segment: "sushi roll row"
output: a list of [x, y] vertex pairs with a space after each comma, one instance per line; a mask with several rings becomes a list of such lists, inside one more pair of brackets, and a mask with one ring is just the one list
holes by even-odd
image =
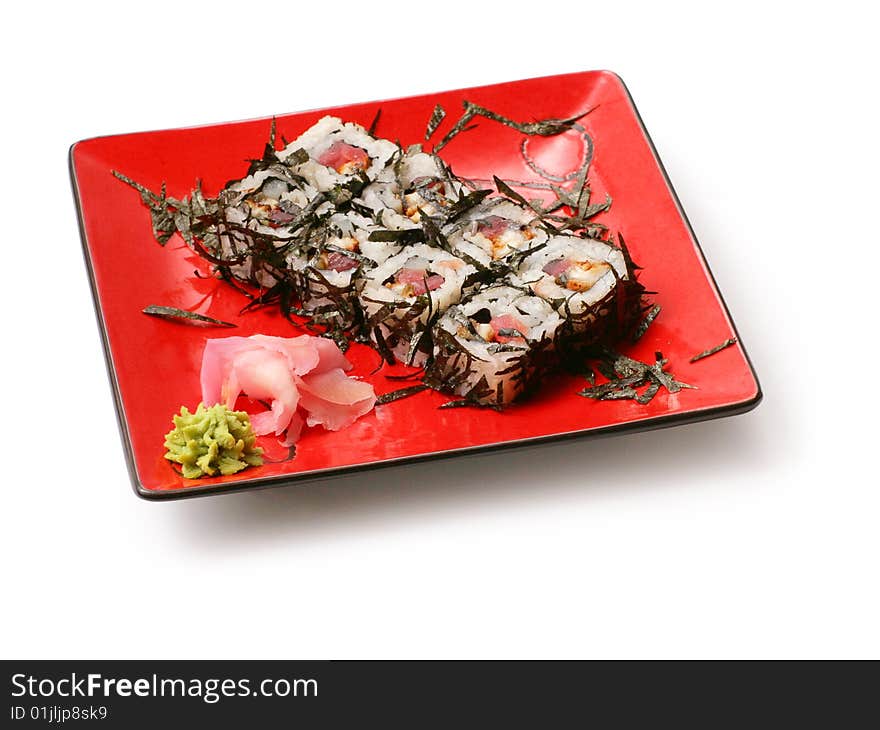
[[530, 389], [570, 351], [621, 336], [640, 310], [640, 291], [626, 252], [604, 240], [557, 229], [549, 219], [520, 200], [495, 195], [455, 176], [443, 160], [416, 145], [409, 148], [373, 136], [359, 125], [326, 116], [279, 152], [269, 150], [244, 179], [228, 184], [219, 198], [223, 211], [211, 249], [235, 277], [272, 291], [285, 287], [291, 310], [348, 337], [369, 341], [389, 361], [398, 360], [425, 368], [425, 383], [476, 403], [503, 407]]

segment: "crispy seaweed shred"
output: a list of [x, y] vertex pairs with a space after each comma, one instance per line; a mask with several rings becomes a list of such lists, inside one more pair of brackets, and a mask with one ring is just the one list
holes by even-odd
[[382, 332], [381, 327], [377, 326], [373, 327], [372, 332], [374, 338], [376, 350], [387, 364], [392, 365], [396, 363], [397, 361], [386, 341]]
[[369, 235], [368, 240], [374, 242], [391, 242], [406, 245], [424, 241], [424, 232], [418, 228], [410, 228], [412, 229], [392, 230], [380, 230], [372, 231]]
[[728, 339], [721, 343], [694, 356], [689, 361], [693, 363], [705, 358], [713, 355], [737, 343], [737, 338], [733, 337]]
[[645, 317], [634, 331], [631, 339], [633, 343], [636, 342], [645, 334], [652, 323], [661, 312], [661, 305], [654, 305], [649, 311]]
[[424, 374], [424, 368], [420, 368], [410, 373], [402, 374], [386, 374], [384, 377], [389, 380], [396, 381], [400, 381], [421, 379]]
[[470, 396], [463, 398], [449, 401], [437, 407], [444, 410], [462, 408], [473, 408], [494, 410], [497, 412], [503, 412], [503, 406], [496, 403], [488, 402], [482, 402]]
[[309, 154], [303, 148], [299, 148], [292, 151], [286, 159], [287, 164], [294, 164], [296, 165], [303, 164], [309, 160]]
[[493, 181], [499, 193], [511, 199], [527, 208], [531, 208], [529, 201], [525, 199], [522, 195], [513, 190], [508, 184], [496, 176], [493, 176]]
[[487, 197], [492, 194], [491, 190], [480, 189], [462, 196], [446, 210], [446, 214], [445, 221], [447, 224], [455, 221], [462, 215], [480, 203]]
[[375, 133], [382, 114], [382, 110], [380, 106], [376, 112], [372, 121], [368, 129], [368, 134], [371, 136], [375, 136]]
[[167, 196], [165, 184], [163, 183], [159, 194], [154, 193], [139, 183], [113, 169], [112, 174], [119, 179], [132, 187], [139, 192], [143, 203], [150, 210], [153, 234], [159, 244], [164, 246], [176, 231], [175, 214], [181, 206], [181, 202]]
[[419, 393], [429, 389], [428, 385], [421, 384], [413, 386], [407, 387], [387, 393], [376, 398], [376, 405], [382, 405], [396, 401]]
[[438, 152], [460, 133], [472, 128], [471, 121], [476, 117], [483, 117], [497, 122], [530, 136], [553, 136], [571, 129], [573, 125], [591, 111], [591, 109], [572, 117], [565, 119], [547, 119], [530, 122], [518, 122], [504, 116], [479, 105], [465, 100], [463, 103], [464, 111], [451, 130], [434, 147], [434, 153]]
[[599, 384], [592, 383], [577, 394], [595, 400], [632, 400], [644, 405], [651, 401], [661, 388], [665, 389], [670, 393], [676, 393], [685, 388], [691, 389], [695, 387], [678, 380], [666, 368], [668, 361], [658, 352], [653, 363], [645, 363], [617, 352], [607, 347], [599, 347], [589, 354], [596, 360], [595, 367], [606, 377], [607, 382]]
[[635, 400], [642, 405], [648, 404], [659, 391], [661, 387], [661, 383], [654, 381], [643, 392], [635, 396]]
[[425, 131], [425, 141], [429, 140], [446, 116], [446, 112], [442, 105], [438, 103], [433, 110]]
[[173, 307], [160, 305], [148, 305], [142, 311], [144, 314], [170, 320], [197, 326], [212, 326], [228, 328], [235, 328], [237, 325], [194, 312]]

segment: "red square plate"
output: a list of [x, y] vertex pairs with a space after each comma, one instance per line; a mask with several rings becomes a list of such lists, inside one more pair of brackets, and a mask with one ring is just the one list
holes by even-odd
[[[614, 205], [598, 219], [623, 235], [642, 270], [641, 279], [663, 311], [639, 343], [623, 350], [637, 359], [649, 359], [662, 350], [676, 376], [698, 388], [673, 394], [663, 391], [646, 406], [630, 401], [593, 401], [575, 395], [585, 382], [575, 376], [554, 376], [535, 397], [502, 413], [468, 408], [437, 410], [448, 399], [432, 390], [380, 407], [340, 433], [308, 429], [299, 442], [296, 458], [242, 471], [238, 475], [192, 481], [181, 478], [163, 457], [163, 437], [181, 403], [194, 408], [199, 398], [199, 366], [205, 339], [231, 334], [229, 330], [208, 330], [148, 317], [140, 312], [149, 303], [198, 310], [240, 326], [232, 333], [289, 336], [301, 334], [273, 310], [238, 315], [244, 298], [225, 283], [193, 275], [206, 266], [176, 238], [163, 249], [152, 238], [149, 214], [136, 192], [110, 175], [115, 169], [157, 191], [164, 181], [171, 196], [186, 196], [199, 178], [207, 194], [216, 194], [226, 181], [244, 176], [249, 158], [259, 157], [269, 132], [269, 119], [88, 139], [71, 148], [71, 170], [80, 216], [82, 238], [132, 480], [139, 496], [165, 499], [296, 482], [394, 464], [605, 433], [647, 429], [745, 412], [762, 398], [759, 384], [741, 344], [691, 365], [690, 356], [737, 333], [679, 203], [623, 82], [614, 73], [597, 71], [518, 81], [483, 87], [278, 116], [278, 135], [291, 140], [327, 112], [369, 126], [379, 108], [382, 112], [376, 134], [408, 144], [423, 141], [426, 121], [438, 102], [449, 112], [438, 132], [438, 139], [454, 122], [465, 99], [514, 119], [565, 118], [596, 107], [581, 123], [593, 144], [590, 183], [599, 201], [609, 192]], [[508, 127], [481, 118], [477, 128], [459, 136], [441, 152], [459, 176], [540, 181], [540, 177], [522, 153], [523, 135]], [[569, 131], [557, 137], [528, 139], [528, 157], [547, 173], [563, 177], [591, 152], [585, 135]], [[354, 345], [349, 352], [357, 374], [368, 377], [380, 394], [401, 386], [375, 370], [379, 355], [364, 345]]]

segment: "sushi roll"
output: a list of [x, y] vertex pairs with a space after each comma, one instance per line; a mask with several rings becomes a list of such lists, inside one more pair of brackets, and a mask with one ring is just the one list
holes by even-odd
[[492, 198], [476, 205], [447, 228], [446, 235], [453, 249], [477, 261], [485, 267], [490, 267], [495, 262], [502, 262], [517, 254], [521, 254], [537, 248], [547, 241], [548, 235], [535, 212], [508, 200], [497, 198]]
[[434, 328], [433, 345], [433, 359], [426, 373], [426, 382], [433, 387], [462, 396], [475, 403], [500, 407], [508, 404], [535, 385], [539, 376], [552, 367], [556, 357], [556, 339], [563, 322], [558, 313], [544, 300], [521, 288], [506, 285], [502, 283], [481, 288], [445, 313]]
[[390, 164], [363, 191], [360, 198], [354, 204], [369, 209], [378, 224], [392, 230], [417, 229], [423, 215], [444, 217], [444, 213], [466, 193], [465, 185], [453, 176], [438, 157], [422, 152], [418, 145], [414, 145]]
[[381, 244], [368, 243], [368, 238], [373, 226], [369, 220], [351, 212], [333, 214], [312, 232], [307, 242], [289, 253], [286, 260], [293, 291], [303, 311], [319, 322], [348, 330], [360, 321], [356, 287], [361, 270], [375, 267], [391, 253], [380, 248]]
[[402, 202], [402, 214], [414, 223], [419, 224], [423, 215], [443, 218], [445, 212], [467, 192], [463, 183], [454, 177], [439, 157], [422, 152], [418, 146], [410, 149], [397, 166], [397, 175], [401, 190]]
[[408, 363], [421, 364], [426, 359], [428, 343], [421, 337], [435, 318], [459, 300], [467, 277], [475, 272], [475, 268], [445, 251], [423, 244], [416, 244], [407, 247], [378, 266], [363, 272], [363, 284], [359, 296], [370, 336], [386, 359], [390, 356]]
[[401, 189], [395, 173], [393, 164], [390, 164], [377, 175], [377, 179], [364, 187], [359, 196], [352, 201], [352, 206], [362, 214], [370, 217], [379, 226], [387, 229], [398, 230], [404, 228], [414, 228], [415, 224], [402, 216], [402, 204], [400, 194]]
[[[225, 260], [244, 259], [230, 266], [230, 272], [238, 278], [262, 287], [270, 287], [283, 277], [285, 251], [301, 226], [304, 215], [314, 194], [279, 166], [254, 172], [255, 173], [227, 185], [218, 198], [222, 210], [217, 227], [217, 237], [204, 240], [207, 247], [213, 247], [216, 255]], [[260, 251], [259, 261], [245, 252]]]
[[609, 342], [624, 334], [639, 310], [639, 295], [635, 292], [642, 289], [635, 282], [625, 251], [604, 241], [571, 235], [558, 235], [552, 237], [541, 249], [523, 259], [515, 280], [552, 305], [566, 322], [566, 334], [569, 345], [589, 345], [602, 341]]
[[290, 167], [291, 173], [300, 176], [319, 193], [326, 193], [338, 187], [356, 187], [360, 190], [365, 183], [375, 180], [398, 150], [398, 146], [390, 141], [373, 137], [360, 125], [353, 123], [344, 123], [340, 118], [325, 116], [281, 151], [277, 153], [279, 159]]

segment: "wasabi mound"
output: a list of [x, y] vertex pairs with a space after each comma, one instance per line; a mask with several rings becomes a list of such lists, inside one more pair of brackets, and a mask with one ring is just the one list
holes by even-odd
[[235, 474], [249, 466], [262, 465], [262, 449], [254, 445], [256, 438], [247, 413], [242, 411], [232, 411], [224, 405], [218, 404], [207, 408], [201, 402], [193, 414], [185, 406], [181, 407], [180, 414], [173, 417], [175, 428], [165, 436], [166, 459], [182, 465], [182, 473], [185, 478], [194, 479], [204, 476], [225, 475]]

